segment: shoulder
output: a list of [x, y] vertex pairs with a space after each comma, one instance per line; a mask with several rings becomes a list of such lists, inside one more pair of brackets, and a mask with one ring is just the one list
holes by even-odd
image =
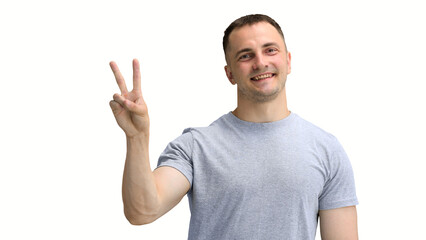
[[333, 152], [338, 151], [342, 148], [336, 136], [320, 127], [313, 123], [297, 115], [295, 117], [295, 123], [297, 130], [298, 134], [307, 141], [313, 143], [318, 147], [322, 148], [328, 152]]
[[190, 127], [185, 129], [182, 133], [182, 135], [190, 135], [194, 139], [199, 139], [205, 137], [212, 136], [216, 136], [221, 134], [221, 132], [226, 131], [226, 126], [229, 125], [227, 118], [227, 114], [225, 114], [211, 123], [210, 125], [202, 127]]

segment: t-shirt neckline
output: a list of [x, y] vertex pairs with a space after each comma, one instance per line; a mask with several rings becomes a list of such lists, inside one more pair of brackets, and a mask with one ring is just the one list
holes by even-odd
[[290, 123], [296, 116], [296, 114], [290, 111], [290, 114], [286, 117], [282, 119], [276, 121], [270, 122], [263, 122], [257, 123], [259, 122], [253, 122], [242, 120], [236, 116], [230, 111], [229, 113], [225, 115], [232, 123], [238, 126], [240, 126], [252, 128], [272, 128], [281, 127], [286, 125]]

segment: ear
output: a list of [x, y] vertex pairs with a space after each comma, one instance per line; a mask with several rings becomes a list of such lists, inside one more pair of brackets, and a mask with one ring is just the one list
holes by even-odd
[[226, 73], [226, 75], [231, 84], [234, 85], [236, 84], [233, 78], [232, 73], [227, 65], [226, 67], [225, 65], [224, 69]]
[[287, 54], [287, 63], [288, 67], [287, 65], [288, 70], [287, 68], [287, 74], [291, 73], [291, 54], [289, 51]]

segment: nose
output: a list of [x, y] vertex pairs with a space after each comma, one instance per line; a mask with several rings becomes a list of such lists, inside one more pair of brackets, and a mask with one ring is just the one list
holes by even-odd
[[262, 69], [264, 68], [267, 68], [268, 66], [264, 58], [265, 57], [264, 56], [260, 55], [260, 54], [256, 56], [254, 60], [255, 60], [252, 67], [254, 71], [255, 70]]

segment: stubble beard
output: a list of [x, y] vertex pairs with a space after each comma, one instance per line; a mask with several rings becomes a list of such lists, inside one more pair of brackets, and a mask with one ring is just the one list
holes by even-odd
[[271, 91], [267, 93], [255, 90], [256, 89], [240, 88], [238, 90], [238, 94], [250, 101], [254, 103], [265, 103], [276, 99], [280, 93], [284, 90], [286, 82], [286, 79], [283, 80], [279, 82], [281, 83]]

